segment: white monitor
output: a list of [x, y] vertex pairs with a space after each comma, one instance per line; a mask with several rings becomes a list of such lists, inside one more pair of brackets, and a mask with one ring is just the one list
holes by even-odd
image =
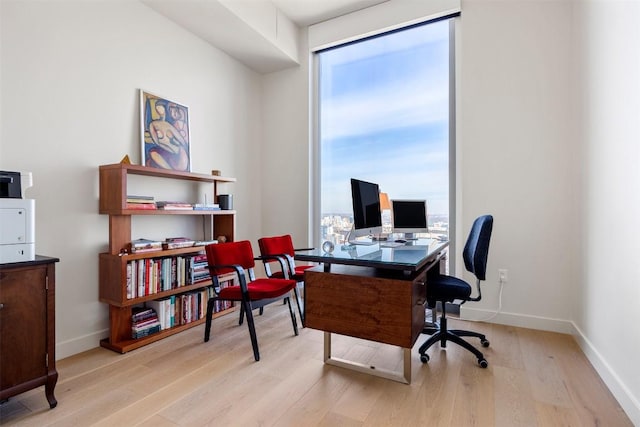
[[426, 200], [391, 200], [392, 207], [393, 229], [393, 233], [404, 233], [406, 239], [416, 239], [415, 233], [428, 233], [427, 205]]

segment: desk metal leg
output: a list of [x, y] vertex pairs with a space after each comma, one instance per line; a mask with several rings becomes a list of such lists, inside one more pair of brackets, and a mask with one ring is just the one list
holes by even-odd
[[337, 358], [331, 356], [331, 332], [324, 332], [324, 360], [325, 364], [336, 366], [375, 376], [384, 378], [407, 384], [411, 383], [411, 348], [403, 348], [403, 372], [400, 372], [377, 368], [375, 366], [367, 365], [345, 359]]

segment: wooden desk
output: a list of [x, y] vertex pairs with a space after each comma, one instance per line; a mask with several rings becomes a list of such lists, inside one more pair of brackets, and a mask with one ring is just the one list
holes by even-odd
[[[343, 367], [408, 384], [411, 380], [411, 349], [424, 328], [427, 278], [427, 273], [435, 268], [439, 269], [448, 242], [430, 242], [430, 244], [399, 248], [379, 248], [363, 249], [355, 256], [342, 253], [322, 254], [317, 251], [304, 251], [296, 255], [296, 259], [319, 262], [324, 264], [305, 271], [305, 326], [324, 331], [324, 363]], [[402, 347], [404, 351], [403, 372], [390, 371], [331, 356], [331, 337], [332, 333], [350, 336]]]

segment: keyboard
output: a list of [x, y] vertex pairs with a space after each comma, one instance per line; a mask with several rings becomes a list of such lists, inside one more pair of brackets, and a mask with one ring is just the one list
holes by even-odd
[[380, 242], [380, 247], [393, 248], [403, 246], [405, 246], [406, 243], [390, 241], [385, 241], [387, 242]]

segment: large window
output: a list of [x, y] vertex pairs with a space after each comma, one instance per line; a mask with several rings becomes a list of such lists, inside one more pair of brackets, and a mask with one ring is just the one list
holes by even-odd
[[[453, 142], [453, 79], [452, 52], [453, 46], [451, 20], [439, 20], [317, 52], [318, 112], [318, 190], [319, 198], [318, 225], [319, 239], [342, 243], [351, 227], [353, 219], [351, 203], [350, 177], [377, 183], [390, 199], [427, 199], [431, 237], [448, 237], [451, 212], [451, 149]], [[390, 211], [383, 211], [383, 224], [389, 229]]]

